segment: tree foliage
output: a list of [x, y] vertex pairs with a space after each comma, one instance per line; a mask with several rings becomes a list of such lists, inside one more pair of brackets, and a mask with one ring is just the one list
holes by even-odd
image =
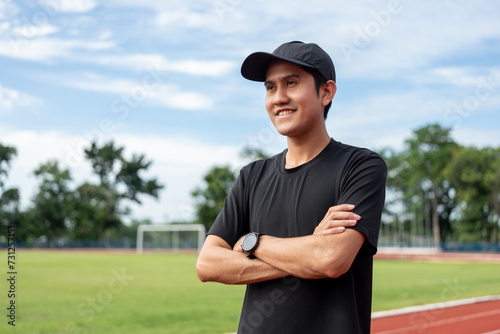
[[197, 218], [197, 221], [205, 226], [208, 230], [223, 207], [226, 198], [236, 178], [235, 174], [229, 165], [212, 167], [204, 178], [204, 186], [197, 188], [191, 193], [195, 200], [195, 206]]
[[416, 130], [411, 138], [405, 141], [405, 167], [412, 170], [407, 171], [408, 177], [406, 180], [410, 188], [418, 193], [422, 191], [430, 202], [431, 206], [431, 217], [434, 241], [437, 246], [446, 236], [441, 233], [442, 227], [447, 227], [448, 223], [448, 213], [443, 212], [443, 209], [449, 205], [447, 201], [450, 197], [448, 193], [451, 188], [447, 186], [448, 182], [443, 178], [443, 172], [447, 165], [450, 161], [457, 144], [451, 139], [450, 134], [451, 129], [443, 128], [437, 124], [433, 124]]
[[6, 226], [11, 225], [19, 225], [22, 218], [19, 208], [20, 202], [20, 196], [18, 188], [6, 188], [5, 183], [7, 179], [12, 161], [17, 154], [16, 148], [4, 145], [0, 143], [0, 228], [2, 228], [2, 232], [0, 235], [5, 234]]
[[50, 240], [66, 235], [72, 205], [73, 195], [70, 187], [71, 175], [69, 170], [61, 168], [57, 161], [53, 160], [42, 164], [33, 173], [40, 181], [37, 192], [32, 200], [33, 204], [31, 211], [31, 215], [37, 218], [32, 223], [40, 235], [44, 235]]
[[459, 235], [461, 235], [463, 240], [470, 241], [477, 241], [477, 240], [498, 242], [498, 234], [500, 210], [500, 149], [486, 148], [479, 149], [471, 147], [462, 147], [454, 152], [454, 156], [445, 172], [445, 175], [455, 187], [456, 197], [463, 203], [458, 209], [456, 214], [459, 228]]
[[268, 158], [269, 156], [265, 151], [259, 148], [257, 148], [249, 146], [244, 146], [240, 153], [241, 157], [247, 160], [253, 161], [256, 160]]
[[[92, 142], [89, 148], [84, 150], [86, 158], [90, 161], [93, 171], [98, 177], [100, 181], [99, 186], [86, 183], [79, 187], [76, 192], [80, 202], [79, 204], [87, 213], [88, 217], [75, 217], [75, 228], [80, 232], [79, 236], [86, 235], [95, 238], [102, 239], [107, 229], [119, 227], [122, 223], [119, 217], [128, 213], [128, 208], [121, 208], [120, 205], [123, 200], [129, 200], [141, 204], [139, 195], [148, 195], [158, 199], [159, 191], [164, 187], [155, 179], [146, 179], [139, 174], [151, 166], [152, 162], [145, 161], [145, 155], [133, 155], [131, 159], [127, 159], [124, 155], [124, 147], [118, 147], [112, 142], [99, 146], [96, 142]], [[89, 220], [93, 224], [92, 229], [89, 225]]]
[[105, 232], [110, 229], [119, 228], [122, 224], [119, 213], [115, 211], [109, 212], [110, 203], [109, 193], [104, 187], [86, 182], [77, 188], [74, 192], [73, 210], [71, 219], [72, 229], [72, 238], [76, 240], [102, 240]]
[[[207, 230], [211, 227], [215, 219], [224, 206], [225, 200], [229, 193], [231, 188], [237, 177], [236, 172], [228, 164], [211, 168], [204, 177], [204, 185], [197, 188], [191, 193], [195, 200], [196, 220], [207, 228]], [[240, 157], [248, 161], [268, 158], [269, 155], [259, 148], [245, 146], [240, 153]]]
[[432, 124], [415, 130], [411, 137], [407, 139], [401, 152], [387, 149], [380, 152], [387, 162], [389, 171], [387, 183], [387, 187], [396, 195], [394, 201], [401, 204], [404, 210], [398, 214], [405, 220], [419, 220], [431, 222], [435, 244], [452, 239], [472, 241], [491, 241], [498, 237], [498, 203], [500, 192], [500, 168], [499, 149], [486, 148], [462, 147], [452, 140], [450, 133], [451, 129], [444, 128], [437, 124]]
[[105, 190], [109, 191], [109, 195], [115, 201], [122, 199], [126, 199], [142, 204], [137, 195], [144, 194], [158, 198], [159, 191], [165, 186], [159, 184], [157, 179], [146, 180], [139, 175], [142, 171], [146, 170], [151, 166], [152, 162], [145, 161], [145, 155], [133, 155], [131, 159], [127, 160], [123, 155], [124, 147], [115, 147], [114, 143], [110, 142], [100, 147], [94, 141], [89, 148], [84, 150], [86, 157], [91, 163], [94, 173], [100, 178], [100, 184]]
[[11, 160], [17, 155], [17, 151], [15, 147], [6, 146], [0, 143], [0, 190], [3, 190], [5, 182], [8, 176], [9, 169], [10, 169]]
[[85, 151], [85, 155], [99, 181], [96, 185], [87, 181], [73, 188], [74, 183], [69, 169], [62, 168], [57, 161], [53, 160], [43, 163], [35, 169], [33, 173], [39, 182], [37, 190], [31, 201], [31, 206], [22, 213], [19, 209], [20, 198], [18, 189], [4, 189], [4, 181], [8, 174], [8, 168], [12, 159], [16, 154], [15, 148], [0, 145], [0, 221], [2, 225], [13, 224], [18, 226], [16, 233], [21, 241], [34, 240], [41, 237], [51, 245], [55, 245], [58, 238], [78, 240], [102, 240], [109, 230], [124, 230], [122, 219], [130, 211], [122, 202], [129, 201], [141, 204], [140, 196], [145, 195], [158, 198], [159, 192], [164, 187], [154, 178], [147, 178], [140, 174], [150, 169], [152, 162], [146, 161], [145, 155], [134, 155], [128, 160], [124, 155], [124, 147], [118, 147], [112, 142], [100, 146], [94, 141]]

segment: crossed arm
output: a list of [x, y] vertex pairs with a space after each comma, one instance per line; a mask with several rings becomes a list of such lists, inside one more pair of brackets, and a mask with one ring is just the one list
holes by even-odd
[[302, 278], [313, 279], [329, 277], [337, 277], [343, 274], [349, 269], [364, 241], [365, 237], [362, 233], [345, 227], [354, 226], [361, 217], [352, 212], [354, 205], [343, 204], [330, 208], [312, 235], [295, 238], [280, 238], [269, 236], [261, 236], [258, 247], [255, 252], [256, 259], [250, 259], [242, 252], [241, 245], [243, 237], [232, 247], [220, 237], [213, 235], [208, 236], [200, 253], [196, 266], [197, 274], [201, 281], [211, 281], [229, 284], [248, 284], [275, 279], [291, 275]]

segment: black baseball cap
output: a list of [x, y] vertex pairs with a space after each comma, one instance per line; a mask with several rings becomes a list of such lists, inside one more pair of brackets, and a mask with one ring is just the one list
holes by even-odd
[[241, 75], [247, 79], [254, 81], [265, 82], [267, 69], [272, 62], [276, 60], [285, 60], [300, 65], [315, 69], [327, 80], [331, 80], [336, 81], [335, 68], [332, 60], [328, 54], [320, 47], [316, 44], [312, 43], [305, 43], [298, 41], [292, 41], [280, 45], [273, 53], [261, 52], [256, 52], [249, 55], [244, 61], [241, 68]]

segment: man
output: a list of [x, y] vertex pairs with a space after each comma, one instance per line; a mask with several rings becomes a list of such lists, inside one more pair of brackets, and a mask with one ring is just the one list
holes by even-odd
[[253, 333], [370, 333], [373, 254], [375, 254], [382, 210], [385, 196], [386, 165], [378, 155], [368, 150], [343, 144], [330, 138], [326, 129], [325, 120], [336, 90], [334, 65], [328, 54], [317, 45], [291, 41], [280, 46], [272, 53], [256, 52], [247, 57], [241, 68], [242, 75], [249, 80], [264, 82], [266, 92], [265, 105], [270, 118], [279, 133], [287, 137], [287, 150], [273, 157], [253, 162], [242, 169], [208, 235], [197, 262], [197, 272], [200, 280], [234, 284], [248, 284], [238, 330], [238, 334]]

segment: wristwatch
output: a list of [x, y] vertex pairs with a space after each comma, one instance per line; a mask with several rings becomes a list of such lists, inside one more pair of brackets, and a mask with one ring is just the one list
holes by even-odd
[[253, 254], [258, 245], [259, 241], [260, 234], [255, 232], [251, 232], [246, 235], [243, 240], [242, 245], [242, 249], [244, 253], [248, 255], [249, 258], [256, 258]]

